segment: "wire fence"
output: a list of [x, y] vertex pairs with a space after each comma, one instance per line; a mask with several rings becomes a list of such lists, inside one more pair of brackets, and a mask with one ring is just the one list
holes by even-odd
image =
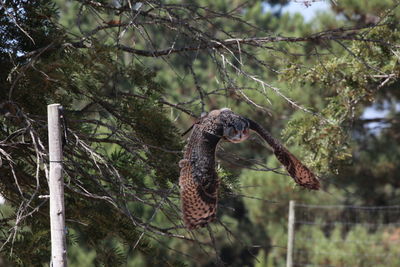
[[292, 253], [291, 266], [306, 266], [341, 267], [360, 266], [364, 267], [391, 266], [400, 266], [400, 205], [394, 206], [376, 206], [370, 207], [366, 206], [312, 205], [294, 203], [294, 218], [293, 222], [294, 230], [294, 235], [292, 247]]

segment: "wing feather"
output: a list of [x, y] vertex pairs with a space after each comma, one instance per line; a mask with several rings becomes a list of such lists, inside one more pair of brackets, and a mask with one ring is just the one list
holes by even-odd
[[[183, 218], [185, 224], [188, 229], [192, 229], [204, 226], [215, 219], [217, 206], [217, 190], [218, 186], [216, 185], [207, 192], [202, 185], [196, 182], [192, 175], [193, 171], [189, 160], [184, 159], [180, 161], [181, 170], [180, 177], [180, 183], [181, 191], [180, 193], [182, 206]], [[206, 194], [206, 197], [203, 195]]]
[[195, 125], [186, 149], [184, 157], [179, 163], [180, 169], [181, 167], [179, 182], [181, 188], [180, 193], [183, 217], [184, 224], [189, 229], [193, 229], [205, 226], [206, 224], [215, 220], [217, 207], [218, 195], [217, 195], [219, 183], [214, 164], [215, 159], [215, 147], [219, 140], [210, 140], [216, 136], [211, 136], [204, 132], [201, 125]]
[[320, 189], [320, 183], [317, 177], [299, 160], [282, 145], [278, 140], [274, 138], [264, 129], [257, 123], [249, 119], [250, 128], [256, 132], [273, 148], [274, 153], [277, 158], [285, 167], [289, 174], [294, 180], [299, 185], [309, 189], [316, 190]]

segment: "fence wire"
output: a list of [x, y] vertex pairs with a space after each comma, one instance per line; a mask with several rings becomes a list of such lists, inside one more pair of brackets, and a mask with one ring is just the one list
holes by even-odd
[[400, 205], [392, 206], [357, 206], [351, 205], [347, 206], [333, 205], [313, 205], [301, 204], [295, 203], [295, 237], [293, 253], [293, 266], [349, 267], [352, 266], [372, 267], [381, 266], [400, 266]]

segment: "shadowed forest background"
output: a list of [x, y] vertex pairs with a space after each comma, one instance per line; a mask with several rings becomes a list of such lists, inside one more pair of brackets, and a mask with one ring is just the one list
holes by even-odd
[[[2, 0], [0, 7], [0, 193], [5, 200], [0, 206], [0, 265], [48, 266], [50, 258], [50, 238], [47, 172], [48, 165], [46, 109], [48, 104], [59, 103], [64, 107], [65, 124], [64, 167], [68, 260], [69, 266], [212, 266], [225, 264], [229, 266], [285, 266], [288, 201], [309, 204], [391, 206], [400, 204], [400, 103], [400, 65], [400, 2], [391, 0], [338, 0], [330, 2], [328, 8], [307, 21], [299, 14], [281, 12], [290, 0], [258, 1], [224, 0], [164, 1], [98, 0], [49, 1]], [[221, 183], [218, 220], [207, 228], [191, 231], [184, 229], [181, 219], [178, 182], [180, 161], [187, 136], [180, 136], [205, 112], [227, 106], [237, 113], [257, 121], [278, 138], [320, 177], [324, 189], [317, 192], [301, 189], [286, 175], [268, 147], [255, 135], [242, 144], [221, 143], [217, 152], [217, 168]], [[400, 226], [384, 229], [334, 226], [306, 228], [310, 236], [318, 237], [319, 243], [312, 244], [305, 240], [297, 245], [310, 253], [303, 256], [318, 266], [351, 266], [371, 266], [397, 266], [400, 260], [388, 263], [372, 257], [377, 250], [383, 255], [400, 255]], [[373, 245], [339, 247], [331, 241], [351, 237], [386, 243], [378, 248]], [[311, 213], [306, 216], [320, 216], [327, 221], [345, 217], [346, 210], [331, 213]], [[335, 257], [343, 248], [350, 255], [348, 259]], [[329, 252], [313, 258], [311, 252], [318, 250]], [[388, 218], [383, 216], [376, 219], [385, 224]], [[296, 1], [304, 3], [304, 9], [314, 1]]]

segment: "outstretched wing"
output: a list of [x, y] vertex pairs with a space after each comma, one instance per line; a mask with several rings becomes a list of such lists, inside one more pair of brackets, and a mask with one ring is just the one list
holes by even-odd
[[192, 229], [205, 226], [207, 223], [211, 222], [215, 219], [217, 206], [217, 196], [218, 180], [216, 179], [216, 183], [210, 188], [208, 190], [196, 181], [193, 176], [193, 170], [189, 160], [182, 159], [179, 164], [181, 168], [180, 181], [181, 192], [180, 193], [184, 224], [188, 229]]
[[197, 124], [193, 128], [193, 130], [186, 148], [184, 158], [179, 163], [181, 170], [179, 179], [182, 210], [184, 223], [188, 229], [192, 229], [204, 226], [208, 223], [214, 220], [216, 216], [219, 181], [215, 169], [215, 148], [221, 137], [210, 134], [204, 130], [204, 125]]
[[320, 189], [320, 183], [317, 177], [300, 161], [281, 144], [278, 140], [274, 138], [264, 129], [257, 123], [249, 119], [250, 129], [256, 132], [272, 147], [276, 156], [279, 161], [283, 164], [290, 175], [295, 181], [299, 185], [309, 189], [316, 190]]

